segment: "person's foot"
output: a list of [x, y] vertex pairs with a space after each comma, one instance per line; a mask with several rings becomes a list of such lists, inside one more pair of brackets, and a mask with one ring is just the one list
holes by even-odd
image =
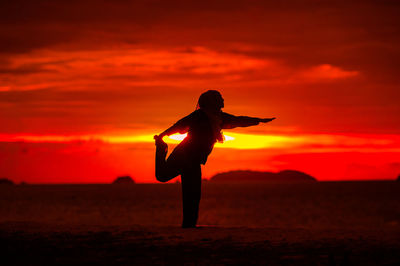
[[156, 149], [157, 154], [163, 155], [163, 157], [165, 157], [168, 151], [168, 145], [163, 141], [162, 137], [160, 137], [157, 135], [154, 136], [155, 141]]
[[197, 226], [192, 224], [188, 225], [190, 224], [182, 224], [182, 228], [197, 228]]

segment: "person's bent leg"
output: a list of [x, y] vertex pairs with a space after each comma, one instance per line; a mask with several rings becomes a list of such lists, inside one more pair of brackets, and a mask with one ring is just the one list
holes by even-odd
[[199, 206], [201, 195], [201, 166], [197, 163], [188, 166], [184, 168], [181, 176], [182, 190], [183, 212], [183, 217], [182, 228], [191, 228], [196, 227], [197, 222], [198, 218]]
[[167, 160], [166, 159], [168, 148], [167, 144], [160, 138], [156, 139], [156, 143], [155, 174], [157, 181], [162, 182], [166, 182], [170, 180], [179, 175], [180, 165], [181, 164], [179, 158], [175, 154], [171, 154]]

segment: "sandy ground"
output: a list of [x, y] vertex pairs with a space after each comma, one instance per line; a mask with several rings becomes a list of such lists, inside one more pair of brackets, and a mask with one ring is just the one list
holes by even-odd
[[138, 185], [128, 188], [104, 186], [19, 186], [0, 189], [0, 235], [1, 265], [218, 265], [400, 265], [400, 185], [392, 183], [358, 184], [320, 184], [309, 186], [223, 186], [205, 185], [199, 222], [208, 225], [195, 229], [180, 229], [180, 201], [178, 185]]
[[3, 265], [71, 265], [75, 264], [118, 265], [222, 265], [231, 264], [254, 265], [400, 265], [400, 232], [396, 230], [367, 230], [322, 230], [267, 228], [243, 228], [201, 227], [197, 229], [182, 229], [178, 227], [128, 227], [124, 226], [114, 227], [90, 226], [70, 227], [64, 226], [60, 227], [36, 223], [32, 224], [17, 222], [0, 223], [0, 234]]

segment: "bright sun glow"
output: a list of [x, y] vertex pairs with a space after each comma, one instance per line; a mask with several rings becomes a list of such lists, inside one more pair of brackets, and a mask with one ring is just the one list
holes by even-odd
[[168, 137], [171, 139], [177, 141], [181, 141], [186, 138], [187, 134], [175, 134]]
[[[175, 134], [168, 137], [171, 139], [177, 141], [181, 141], [186, 138], [187, 134]], [[235, 138], [231, 136], [225, 135], [224, 134], [224, 139], [225, 141], [223, 142], [234, 140]]]
[[[307, 151], [316, 150], [320, 152], [322, 148], [326, 153], [329, 149], [330, 152], [344, 150], [348, 151], [352, 149], [357, 151], [362, 150], [374, 151], [383, 149], [387, 152], [400, 152], [400, 138], [396, 135], [388, 135], [384, 138], [372, 135], [347, 136], [319, 134], [299, 135], [263, 135], [247, 134], [228, 132], [228, 135], [224, 135], [225, 139], [224, 143], [216, 143], [215, 148], [248, 149], [279, 148], [296, 148], [307, 147]], [[111, 143], [154, 143], [153, 135], [148, 134], [146, 135], [117, 136], [113, 135], [85, 135], [73, 136], [51, 135], [14, 135], [0, 134], [0, 141], [11, 142], [49, 142], [56, 143], [80, 141], [87, 141], [92, 142], [101, 141]], [[176, 134], [164, 138], [164, 141], [169, 144], [179, 144], [187, 135], [185, 134]]]
[[222, 143], [216, 143], [216, 147], [230, 148], [241, 149], [255, 149], [277, 147], [288, 146], [302, 141], [301, 137], [285, 136], [264, 135], [242, 134], [229, 132], [229, 136], [225, 135], [225, 141]]
[[[301, 137], [285, 136], [261, 135], [255, 135], [234, 133], [230, 132], [228, 136], [224, 134], [224, 143], [216, 143], [215, 147], [225, 148], [244, 149], [255, 149], [277, 147], [292, 145], [305, 140]], [[176, 144], [186, 138], [187, 134], [174, 134], [165, 139], [164, 139], [167, 143]]]

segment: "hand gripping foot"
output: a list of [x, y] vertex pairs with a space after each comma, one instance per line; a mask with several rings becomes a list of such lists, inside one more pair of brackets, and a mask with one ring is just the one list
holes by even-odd
[[156, 149], [157, 156], [165, 157], [167, 155], [168, 149], [168, 145], [163, 141], [162, 137], [160, 137], [157, 135], [154, 136], [155, 141]]

